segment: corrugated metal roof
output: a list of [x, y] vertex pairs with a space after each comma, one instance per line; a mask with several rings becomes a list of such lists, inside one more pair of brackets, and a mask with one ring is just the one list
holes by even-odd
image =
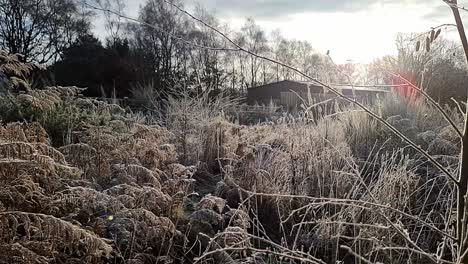
[[305, 84], [310, 85], [321, 87], [322, 85], [317, 82], [313, 81], [296, 81], [292, 80], [291, 82], [301, 83]]
[[[302, 82], [290, 80], [281, 80], [283, 81], [278, 81], [265, 84], [257, 86], [252, 87], [248, 87], [248, 89], [252, 89], [263, 88], [267, 87], [271, 85], [285, 82], [302, 83]], [[318, 84], [316, 85], [314, 86], [322, 86]]]
[[388, 92], [390, 91], [388, 86], [379, 86], [381, 85], [375, 86], [362, 86], [358, 85], [352, 86], [350, 85], [332, 84], [331, 87], [336, 89], [347, 90], [353, 90], [353, 87], [355, 91], [360, 91], [379, 92]]
[[[352, 90], [359, 91], [380, 92], [388, 92], [391, 90], [387, 89], [391, 87], [392, 86], [382, 85], [355, 85], [353, 86], [345, 84], [331, 84], [331, 87], [336, 89], [339, 90]], [[247, 88], [250, 89], [255, 89], [265, 87], [267, 87], [272, 84], [275, 84], [283, 82], [290, 82], [308, 85], [311, 85], [317, 87], [322, 87], [322, 85], [317, 82], [313, 81], [300, 81], [288, 80], [284, 80], [282, 81], [274, 82], [259, 86], [251, 87]]]

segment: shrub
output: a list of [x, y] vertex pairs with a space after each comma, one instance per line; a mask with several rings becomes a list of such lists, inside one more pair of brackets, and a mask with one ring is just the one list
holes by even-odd
[[[215, 127], [213, 132], [213, 126], [220, 128], [224, 126], [232, 126], [227, 123], [223, 125], [221, 120], [225, 119], [224, 111], [237, 102], [221, 94], [211, 99], [207, 93], [195, 97], [191, 97], [186, 93], [177, 97], [171, 96], [165, 103], [165, 109], [166, 115], [161, 113], [161, 122], [175, 135], [175, 144], [177, 148], [177, 152], [181, 154], [180, 159], [183, 164], [192, 164], [204, 159], [211, 159], [220, 148], [212, 145], [220, 138], [215, 135], [221, 136], [225, 132], [220, 132]], [[208, 138], [207, 135], [213, 135]]]

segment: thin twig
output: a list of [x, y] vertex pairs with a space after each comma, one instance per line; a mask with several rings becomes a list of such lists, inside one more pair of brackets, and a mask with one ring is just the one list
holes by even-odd
[[429, 254], [425, 252], [421, 251], [406, 247], [379, 247], [375, 249], [375, 251], [390, 250], [400, 251], [404, 250], [413, 252], [423, 256], [425, 256], [431, 259], [435, 258], [438, 260], [433, 263], [442, 263], [453, 264], [454, 262], [449, 261], [441, 259], [437, 259], [436, 255], [434, 254]]
[[443, 0], [446, 4], [453, 8], [456, 8], [463, 11], [468, 12], [468, 8], [463, 7], [457, 4], [455, 4], [451, 2], [448, 0]]
[[392, 228], [390, 226], [386, 226], [375, 224], [354, 223], [351, 222], [337, 221], [306, 221], [296, 224], [294, 224], [293, 227], [298, 226], [303, 224], [308, 225], [323, 224], [334, 225], [332, 224], [344, 225], [360, 227], [372, 228], [383, 229], [388, 229]]
[[335, 63], [333, 59], [330, 55], [331, 54], [327, 54], [327, 56], [331, 62], [335, 67], [335, 68], [339, 73], [343, 75], [347, 78], [348, 82], [352, 89], [353, 97], [354, 99], [356, 96], [354, 82], [352, 80], [351, 76], [340, 69], [338, 65]]
[[453, 101], [457, 107], [457, 109], [462, 116], [464, 119], [466, 114], [461, 107], [460, 103], [454, 98], [452, 96], [451, 101]]
[[346, 206], [353, 206], [368, 210], [373, 210], [369, 207], [376, 207], [384, 209], [390, 210], [408, 218], [419, 222], [423, 225], [455, 241], [456, 239], [455, 237], [429, 224], [414, 216], [392, 207], [376, 203], [361, 200], [345, 199], [335, 198], [317, 197], [313, 197], [302, 195], [273, 194], [263, 193], [255, 193], [241, 188], [240, 186], [236, 185], [236, 187], [245, 192], [254, 196], [258, 196], [278, 198], [303, 199], [308, 201], [307, 205], [300, 208], [294, 210], [293, 213], [299, 211], [303, 210], [310, 206], [321, 206], [329, 204], [341, 205]]
[[206, 252], [201, 256], [195, 259], [194, 260], [193, 264], [199, 263], [202, 260], [211, 255], [218, 253], [230, 251], [241, 251], [250, 250], [255, 252], [271, 254], [271, 255], [275, 255], [289, 259], [299, 261], [302, 263], [304, 263], [321, 264], [323, 262], [318, 262], [314, 260], [307, 258], [302, 257], [298, 257], [266, 249], [259, 249], [251, 247], [227, 247], [223, 248], [219, 248], [208, 252]]
[[350, 254], [356, 257], [363, 262], [367, 264], [374, 264], [374, 263], [368, 260], [359, 254], [353, 251], [350, 247], [343, 245], [341, 245], [340, 248], [347, 250]]
[[412, 41], [413, 41], [427, 34], [436, 29], [440, 29], [439, 28], [451, 26], [456, 27], [456, 24], [448, 23], [444, 23], [446, 24], [442, 24], [434, 27], [431, 27], [431, 30], [429, 30], [417, 35], [417, 36], [409, 40]]

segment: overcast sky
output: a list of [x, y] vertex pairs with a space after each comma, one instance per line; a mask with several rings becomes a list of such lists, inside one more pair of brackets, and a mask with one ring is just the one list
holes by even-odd
[[[395, 38], [398, 32], [420, 32], [429, 30], [431, 27], [446, 23], [454, 23], [450, 8], [441, 0], [185, 0], [185, 4], [189, 10], [195, 3], [199, 3], [207, 9], [216, 13], [217, 17], [229, 24], [234, 28], [240, 28], [246, 17], [253, 17], [259, 25], [268, 31], [279, 29], [285, 37], [303, 40], [308, 40], [317, 51], [324, 53], [329, 49], [332, 57], [339, 62], [351, 61], [366, 63], [384, 55], [395, 54]], [[147, 0], [127, 0], [127, 15], [137, 18], [139, 6]], [[442, 33], [447, 37], [455, 38], [454, 29], [450, 28]], [[461, 12], [468, 20], [467, 12]], [[102, 32], [98, 25], [95, 31]], [[459, 0], [461, 5], [465, 1]]]

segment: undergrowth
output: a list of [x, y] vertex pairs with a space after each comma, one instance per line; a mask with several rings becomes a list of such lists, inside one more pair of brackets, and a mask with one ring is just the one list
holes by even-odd
[[[31, 89], [25, 80], [35, 66], [20, 64], [14, 56], [0, 53], [0, 70], [8, 76], [7, 89], [1, 89], [0, 167], [0, 263], [307, 263], [359, 263], [359, 259], [346, 248], [374, 262], [393, 263], [425, 263], [429, 257], [407, 250], [409, 241], [414, 241], [420, 249], [451, 259], [453, 245], [450, 241], [454, 187], [426, 161], [366, 114], [348, 106], [344, 112], [309, 119], [307, 115], [284, 116], [276, 121], [249, 126], [237, 125], [225, 111], [238, 103], [222, 96], [214, 98], [205, 95], [195, 98], [183, 94], [169, 97], [164, 103], [164, 110], [156, 117], [142, 118], [116, 105], [80, 97], [81, 89], [74, 87], [49, 87]], [[439, 160], [451, 171], [457, 170], [460, 145], [456, 136], [442, 117], [421, 99], [411, 101], [397, 97], [387, 97], [372, 106], [380, 115]], [[453, 119], [462, 121], [454, 110]]]

